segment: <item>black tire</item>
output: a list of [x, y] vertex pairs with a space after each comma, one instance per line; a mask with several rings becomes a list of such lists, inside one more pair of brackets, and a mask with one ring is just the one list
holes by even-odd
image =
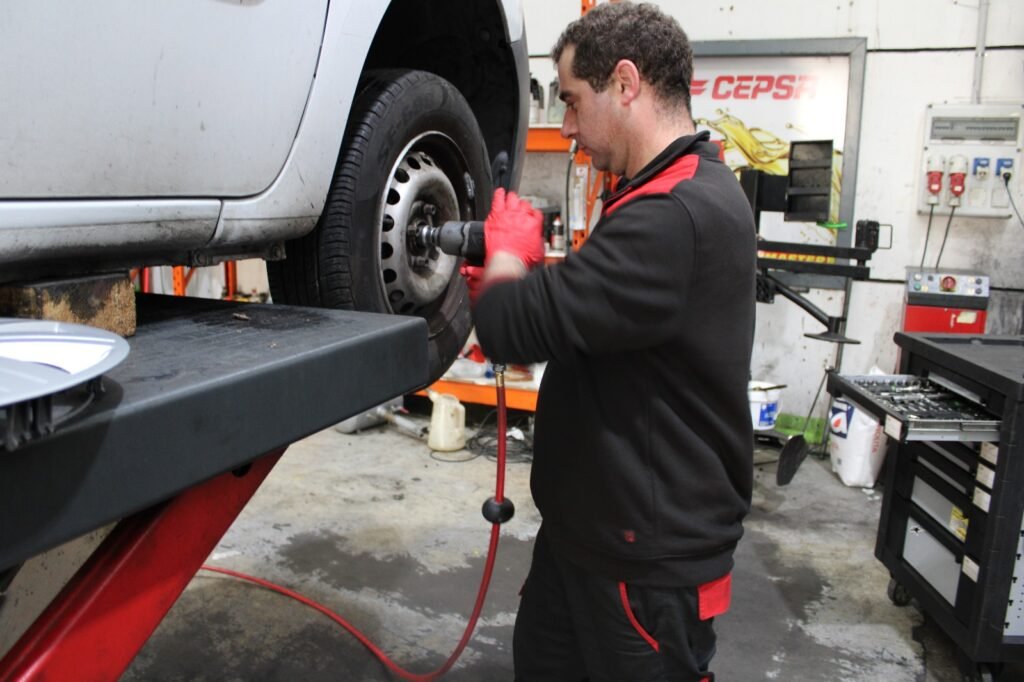
[[462, 349], [471, 328], [467, 288], [458, 273], [459, 261], [434, 249], [423, 249], [412, 236], [415, 228], [428, 223], [438, 225], [447, 220], [483, 219], [489, 208], [491, 185], [487, 153], [480, 129], [467, 102], [453, 85], [434, 74], [418, 71], [392, 70], [367, 73], [351, 109], [340, 156], [324, 210], [315, 229], [308, 236], [286, 243], [286, 259], [267, 263], [273, 301], [282, 303], [418, 316], [428, 321], [430, 382], [441, 376]]

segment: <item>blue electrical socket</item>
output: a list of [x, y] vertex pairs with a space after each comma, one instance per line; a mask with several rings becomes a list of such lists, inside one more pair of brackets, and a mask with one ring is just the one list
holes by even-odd
[[1001, 158], [996, 161], [996, 177], [1002, 179], [1004, 171], [1012, 172], [1014, 163], [1012, 158]]
[[988, 173], [990, 166], [990, 158], [975, 157], [972, 162], [972, 175], [980, 179], [985, 179]]

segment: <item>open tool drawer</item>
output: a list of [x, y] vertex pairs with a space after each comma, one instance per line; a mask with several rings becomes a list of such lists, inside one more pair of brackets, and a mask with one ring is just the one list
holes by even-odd
[[832, 373], [828, 379], [828, 390], [832, 395], [844, 398], [878, 419], [888, 436], [900, 442], [915, 441], [942, 441], [983, 442], [998, 441], [1001, 422], [977, 403], [933, 379], [910, 375], [840, 375]]

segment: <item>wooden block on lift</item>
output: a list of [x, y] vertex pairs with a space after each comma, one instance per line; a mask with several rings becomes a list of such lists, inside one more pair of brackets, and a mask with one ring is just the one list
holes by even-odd
[[26, 283], [13, 283], [0, 286], [0, 316], [52, 320], [93, 326], [127, 337], [135, 334], [136, 326], [135, 293], [133, 285], [126, 272], [104, 275]]

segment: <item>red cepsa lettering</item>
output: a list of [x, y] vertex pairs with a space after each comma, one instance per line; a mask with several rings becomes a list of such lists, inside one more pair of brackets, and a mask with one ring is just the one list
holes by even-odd
[[716, 78], [711, 93], [713, 99], [753, 100], [769, 97], [778, 100], [812, 98], [816, 95], [817, 78], [812, 75], [785, 74], [777, 75], [723, 75]]

